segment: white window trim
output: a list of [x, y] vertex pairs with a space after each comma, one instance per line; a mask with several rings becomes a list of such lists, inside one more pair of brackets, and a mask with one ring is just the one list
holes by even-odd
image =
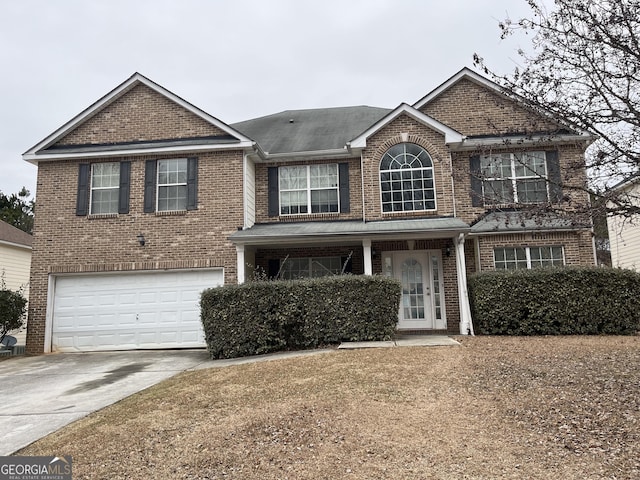
[[[511, 172], [510, 177], [482, 177], [482, 188], [483, 198], [490, 198], [486, 195], [485, 188], [485, 182], [494, 181], [500, 181], [511, 180], [511, 192], [513, 196], [513, 204], [521, 203], [518, 198], [517, 183], [518, 180], [523, 180], [540, 179], [545, 180], [546, 197], [545, 202], [548, 202], [550, 197], [548, 179], [548, 168], [545, 151], [529, 151], [520, 153], [520, 155], [527, 154], [541, 153], [544, 157], [545, 175], [543, 176], [534, 172], [528, 167], [517, 161], [515, 152], [506, 152], [481, 156], [480, 163], [480, 169], [482, 173], [482, 158], [491, 158], [506, 154], [510, 154]], [[532, 172], [532, 175], [520, 176], [516, 176], [516, 164], [519, 163]], [[509, 204], [509, 202], [491, 202], [491, 204], [499, 205], [504, 204]], [[527, 202], [527, 204], [534, 204], [540, 202]]]
[[[162, 159], [158, 160], [157, 164], [156, 173], [156, 192], [155, 196], [156, 204], [155, 206], [156, 212], [164, 212], [181, 211], [185, 211], [187, 202], [188, 190], [185, 199], [185, 208], [174, 210], [159, 210], [159, 204], [160, 200], [159, 195], [160, 189], [161, 187], [182, 186], [188, 187], [187, 175], [188, 175], [189, 162], [187, 158], [179, 158], [175, 159]], [[182, 161], [181, 160], [186, 162], [186, 171], [185, 182], [178, 183], [174, 183], [162, 184], [159, 182], [160, 170], [160, 162]]]
[[[279, 167], [278, 182], [278, 193], [279, 215], [282, 216], [319, 215], [328, 214], [335, 215], [341, 212], [340, 199], [340, 191], [339, 164], [322, 164], [329, 167], [333, 166], [336, 170], [336, 174], [337, 182], [336, 187], [311, 188], [311, 167], [320, 165], [320, 164], [306, 165], [299, 165], [283, 166]], [[312, 212], [311, 193], [314, 191], [321, 191], [324, 190], [335, 190], [337, 194], [337, 212]], [[281, 189], [281, 177], [280, 173], [281, 169], [290, 167], [305, 167], [306, 171], [306, 187], [297, 189]], [[300, 192], [306, 190], [307, 212], [297, 213], [282, 213], [283, 202], [281, 194], [284, 192]], [[292, 206], [288, 205], [289, 209]]]
[[530, 248], [561, 248], [562, 256], [562, 265], [565, 266], [566, 264], [565, 251], [564, 245], [536, 245], [532, 246], [509, 246], [493, 247], [493, 258], [494, 270], [509, 270], [511, 269], [496, 268], [496, 250], [501, 249], [516, 249], [521, 248], [525, 250], [525, 256], [527, 264], [527, 271], [532, 269], [531, 255]]
[[109, 215], [118, 214], [118, 204], [116, 204], [116, 208], [114, 212], [109, 212], [97, 213], [93, 212], [93, 194], [94, 190], [111, 190], [116, 189], [119, 194], [120, 185], [120, 181], [118, 181], [118, 185], [115, 187], [93, 187], [94, 173], [94, 168], [96, 165], [111, 164], [119, 164], [119, 176], [120, 174], [120, 162], [99, 162], [91, 164], [89, 183], [89, 203], [88, 207], [89, 215]]
[[[412, 210], [384, 211], [383, 193], [381, 175], [382, 172], [390, 172], [399, 171], [401, 172], [405, 169], [390, 169], [382, 170], [379, 165], [378, 170], [379, 193], [380, 205], [380, 212], [384, 215], [394, 215], [403, 214], [414, 212], [432, 212], [437, 211], [438, 207], [437, 198], [436, 180], [435, 175], [436, 173], [433, 158], [421, 145], [415, 144], [425, 151], [431, 161], [431, 167], [424, 167], [414, 170], [425, 170], [429, 169], [432, 171], [433, 191], [434, 196], [433, 200], [434, 204], [434, 208], [432, 209]], [[381, 156], [380, 166], [384, 157], [389, 149]], [[402, 142], [405, 143], [413, 143], [411, 142]]]

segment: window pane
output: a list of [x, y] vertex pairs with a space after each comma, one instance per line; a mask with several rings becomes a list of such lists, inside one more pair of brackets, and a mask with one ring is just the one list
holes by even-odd
[[120, 166], [119, 162], [109, 162], [107, 163], [100, 163], [92, 164], [91, 169], [91, 197], [90, 214], [110, 214], [118, 212], [118, 199], [120, 175]]
[[165, 185], [186, 184], [187, 180], [187, 159], [173, 159], [169, 160], [162, 160], [158, 161], [158, 185]]
[[333, 189], [331, 190], [319, 190], [311, 192], [311, 208], [312, 213], [338, 212], [338, 191]]
[[293, 166], [291, 167], [280, 167], [279, 174], [280, 189], [284, 190], [307, 189], [307, 166]]
[[91, 214], [109, 214], [118, 212], [118, 195], [119, 191], [116, 187], [115, 189], [100, 189], [92, 191], [91, 200]]
[[311, 188], [336, 188], [338, 185], [338, 177], [337, 164], [333, 164], [331, 165], [314, 165], [310, 166], [310, 174], [311, 178], [310, 183]]
[[518, 203], [534, 203], [545, 202], [547, 199], [547, 182], [542, 179], [537, 180], [517, 180], [517, 187]]
[[513, 203], [513, 189], [511, 180], [488, 180], [483, 182], [485, 200], [490, 203]]
[[307, 203], [307, 195], [306, 190], [302, 191], [297, 191], [281, 192], [281, 199], [280, 203], [281, 207], [281, 214], [299, 214], [308, 212]]
[[180, 186], [161, 186], [158, 190], [158, 211], [173, 211], [186, 210], [187, 188], [185, 184]]

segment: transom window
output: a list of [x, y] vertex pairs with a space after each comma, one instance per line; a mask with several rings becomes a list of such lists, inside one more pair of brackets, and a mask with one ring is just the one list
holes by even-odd
[[157, 164], [157, 211], [175, 211], [186, 210], [187, 204], [187, 159], [171, 159], [167, 160], [159, 160]]
[[530, 203], [539, 203], [548, 201], [547, 180], [547, 170], [545, 152], [541, 151], [534, 152], [514, 153], [504, 153], [482, 156], [480, 160], [480, 164], [485, 202], [495, 204]]
[[281, 278], [286, 279], [315, 278], [331, 275], [337, 275], [341, 273], [342, 269], [342, 261], [341, 257], [329, 257], [311, 258], [287, 258], [282, 267], [281, 272]]
[[110, 162], [108, 163], [95, 163], [91, 165], [90, 213], [94, 215], [118, 213], [119, 199], [120, 167], [120, 162]]
[[540, 247], [503, 247], [494, 249], [494, 263], [495, 269], [506, 269], [510, 270], [523, 269], [528, 269], [544, 267], [561, 266], [565, 265], [563, 246], [542, 246]]
[[393, 212], [436, 210], [436, 204], [433, 168], [433, 163], [429, 154], [421, 146], [411, 143], [401, 143], [393, 146], [383, 155], [380, 166], [380, 176], [382, 211], [386, 213]]
[[278, 172], [280, 203], [280, 214], [285, 215], [316, 213], [330, 213], [339, 212], [338, 164], [321, 164], [319, 165], [294, 166], [280, 167]]

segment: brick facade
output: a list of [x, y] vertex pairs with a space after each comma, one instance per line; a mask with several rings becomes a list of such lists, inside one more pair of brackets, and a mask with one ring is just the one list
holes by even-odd
[[[398, 115], [368, 137], [365, 147], [337, 158], [306, 157], [264, 158], [251, 147], [228, 144], [194, 149], [186, 146], [164, 153], [117, 154], [117, 148], [104, 154], [39, 161], [31, 277], [27, 351], [32, 354], [43, 352], [50, 274], [141, 271], [224, 267], [224, 283], [238, 282], [236, 246], [229, 238], [233, 233], [256, 224], [320, 221], [377, 221], [456, 217], [471, 226], [488, 212], [488, 208], [471, 206], [470, 156], [487, 151], [449, 148], [442, 133], [406, 114]], [[54, 142], [59, 147], [85, 146], [208, 138], [229, 138], [233, 131], [179, 102], [143, 81], [107, 103]], [[546, 117], [537, 116], [493, 90], [464, 77], [420, 108], [421, 112], [468, 136], [557, 131], [560, 126]], [[349, 213], [268, 216], [268, 172], [269, 166], [349, 163]], [[433, 162], [436, 208], [431, 211], [382, 213], [380, 185], [380, 162], [385, 152], [394, 145], [406, 142], [418, 144], [428, 152]], [[493, 233], [467, 237], [465, 244], [466, 274], [493, 269], [493, 249], [497, 246], [563, 246], [567, 265], [594, 265], [591, 232], [584, 230], [556, 232]], [[197, 210], [162, 213], [144, 213], [145, 160], [197, 157]], [[125, 214], [76, 216], [79, 163], [131, 161], [129, 211]], [[432, 238], [429, 231], [387, 237], [371, 235], [372, 273], [381, 274], [383, 252], [439, 250], [441, 256], [448, 333], [458, 333], [460, 320], [459, 283], [454, 242], [457, 232], [449, 238]], [[246, 257], [255, 264], [246, 266], [245, 273], [257, 268], [267, 272], [270, 259], [352, 255], [353, 274], [365, 273], [364, 237], [346, 239], [326, 238], [316, 241], [249, 244]], [[557, 150], [565, 188], [563, 194], [568, 205], [588, 201], [580, 189], [586, 178], [582, 163], [585, 145], [578, 143], [553, 143], [529, 148]], [[514, 151], [515, 146], [507, 143], [492, 147], [492, 151]], [[147, 243], [142, 248], [135, 238], [142, 232]]]

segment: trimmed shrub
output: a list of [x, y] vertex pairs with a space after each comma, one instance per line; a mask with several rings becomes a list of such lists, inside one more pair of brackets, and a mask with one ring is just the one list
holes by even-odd
[[470, 277], [468, 283], [473, 320], [476, 331], [483, 334], [500, 335], [510, 335], [633, 334], [640, 331], [640, 273], [619, 269], [566, 267], [562, 268], [486, 272]]
[[321, 345], [334, 344], [343, 341], [368, 341], [389, 339], [394, 334], [397, 322], [401, 288], [397, 280], [379, 276], [361, 276], [344, 275], [307, 280], [255, 282], [220, 287], [203, 291], [201, 299], [201, 318], [209, 351], [213, 358], [230, 358], [286, 350], [316, 348]]

